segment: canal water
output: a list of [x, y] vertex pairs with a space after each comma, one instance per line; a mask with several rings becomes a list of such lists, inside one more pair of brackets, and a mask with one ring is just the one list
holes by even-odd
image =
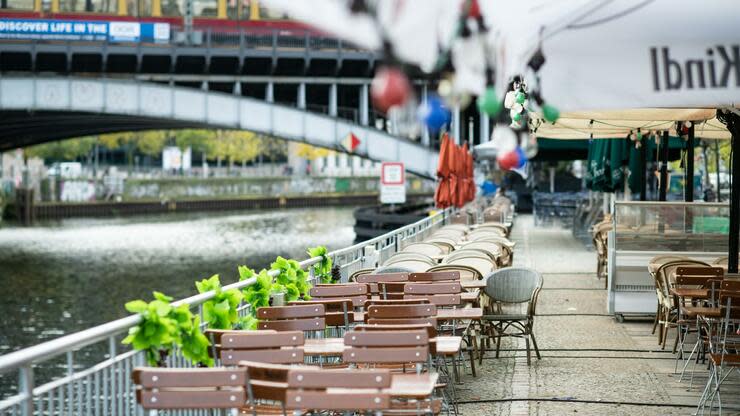
[[[137, 298], [150, 299], [152, 290], [161, 291], [177, 299], [195, 294], [194, 281], [219, 273], [224, 284], [238, 281], [237, 266], [244, 264], [257, 269], [267, 267], [279, 255], [300, 260], [307, 258], [306, 247], [325, 244], [330, 250], [351, 245], [354, 239], [352, 208], [313, 208], [235, 213], [174, 214], [117, 219], [75, 219], [28, 228], [5, 226], [0, 229], [0, 352], [2, 354], [125, 316], [124, 303]], [[8, 393], [8, 376], [17, 377], [14, 373], [0, 376], [0, 398]], [[86, 355], [82, 354], [77, 366], [85, 365]]]

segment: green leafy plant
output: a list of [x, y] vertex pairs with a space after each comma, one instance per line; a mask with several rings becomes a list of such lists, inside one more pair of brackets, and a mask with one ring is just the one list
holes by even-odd
[[222, 290], [219, 275], [214, 275], [210, 278], [195, 283], [198, 293], [205, 293], [213, 290], [215, 294], [213, 298], [203, 303], [203, 318], [209, 328], [214, 329], [232, 329], [238, 321], [237, 307], [243, 298], [243, 294], [237, 289]]
[[174, 346], [179, 346], [185, 357], [193, 362], [213, 366], [213, 359], [208, 356], [208, 349], [210, 343], [200, 330], [200, 318], [193, 315], [190, 311], [189, 305], [185, 304], [175, 307], [171, 307], [172, 298], [159, 292], [153, 292], [154, 300], [148, 303], [142, 300], [136, 300], [126, 303], [126, 309], [131, 312], [141, 314], [142, 322], [129, 330], [128, 336], [121, 342], [125, 344], [130, 344], [137, 350], [145, 350], [148, 365], [159, 366], [165, 366], [165, 359]]
[[291, 260], [278, 256], [275, 262], [271, 264], [271, 269], [279, 272], [275, 280], [284, 293], [287, 301], [293, 301], [299, 299], [302, 295], [304, 299], [310, 299], [308, 293], [311, 286], [307, 281], [307, 274], [295, 260]]
[[[242, 289], [244, 300], [250, 304], [250, 309], [253, 313], [256, 312], [257, 308], [269, 306], [270, 296], [274, 289], [273, 279], [269, 275], [267, 271], [263, 269], [256, 277], [256, 282]], [[240, 280], [246, 280], [254, 276], [255, 272], [244, 266], [239, 267]]]
[[313, 266], [314, 276], [319, 279], [323, 283], [336, 283], [338, 280], [333, 279], [332, 270], [332, 260], [327, 254], [327, 250], [325, 246], [319, 246], [307, 249], [307, 253], [311, 258], [318, 257], [322, 257], [321, 261]]

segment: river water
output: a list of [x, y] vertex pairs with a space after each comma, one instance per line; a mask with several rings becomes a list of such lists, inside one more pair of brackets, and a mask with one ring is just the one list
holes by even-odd
[[137, 298], [150, 299], [152, 289], [161, 291], [177, 299], [195, 294], [194, 281], [219, 273], [224, 284], [238, 281], [237, 265], [245, 264], [253, 268], [267, 267], [279, 255], [300, 260], [307, 257], [305, 251], [308, 246], [325, 245], [331, 250], [351, 245], [354, 239], [352, 208], [313, 208], [237, 213], [174, 214], [116, 219], [75, 219], [28, 228], [6, 226], [0, 230], [0, 355], [5, 353], [125, 316], [124, 302]]

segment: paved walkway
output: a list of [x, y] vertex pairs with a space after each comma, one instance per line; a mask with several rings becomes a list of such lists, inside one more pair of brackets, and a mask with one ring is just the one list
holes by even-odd
[[[688, 388], [688, 382], [678, 382], [678, 375], [674, 374], [674, 356], [669, 350], [661, 352], [656, 336], [651, 334], [652, 321], [630, 321], [620, 324], [606, 312], [606, 293], [603, 281], [595, 277], [595, 254], [573, 238], [571, 232], [557, 228], [535, 228], [531, 216], [517, 216], [511, 239], [517, 242], [515, 265], [534, 268], [544, 275], [544, 287], [540, 295], [535, 322], [535, 332], [543, 360], [534, 360], [532, 366], [527, 366], [523, 341], [511, 340], [503, 343], [501, 357], [496, 359], [493, 352], [487, 353], [477, 379], [468, 374], [457, 390], [462, 403], [459, 408], [462, 415], [688, 415], [692, 414], [706, 380], [706, 368], [698, 364], [692, 390]], [[740, 382], [736, 378], [723, 395], [725, 405], [740, 405]], [[740, 414], [740, 406], [723, 414]]]

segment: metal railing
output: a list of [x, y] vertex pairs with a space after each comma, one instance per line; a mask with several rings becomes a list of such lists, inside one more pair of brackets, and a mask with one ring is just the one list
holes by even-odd
[[[135, 388], [130, 377], [133, 367], [145, 365], [144, 352], [130, 350], [119, 343], [128, 330], [141, 322], [140, 315], [132, 315], [117, 320], [33, 346], [0, 356], [0, 376], [18, 370], [17, 391], [0, 402], [0, 415], [137, 415], [144, 415], [144, 411], [137, 405]], [[448, 209], [414, 223], [361, 243], [329, 253], [335, 264], [339, 265], [343, 283], [353, 272], [366, 268], [374, 268], [407, 244], [425, 239], [432, 231], [448, 222], [452, 211]], [[75, 358], [85, 347], [102, 344], [108, 350], [105, 359], [85, 368], [75, 365]], [[52, 366], [65, 372], [37, 387], [34, 369], [45, 365]], [[214, 296], [214, 292], [208, 292], [173, 302], [174, 307], [185, 303], [202, 315], [201, 305]], [[186, 367], [190, 365], [175, 349], [168, 357], [168, 367]], [[309, 271], [310, 279], [314, 280], [312, 266], [321, 261], [320, 256], [302, 261], [299, 266]], [[241, 289], [254, 283], [256, 279], [252, 278], [223, 287]], [[204, 411], [177, 411], [163, 414], [190, 415], [206, 415]], [[249, 304], [242, 304], [239, 309], [241, 315], [249, 312]]]

